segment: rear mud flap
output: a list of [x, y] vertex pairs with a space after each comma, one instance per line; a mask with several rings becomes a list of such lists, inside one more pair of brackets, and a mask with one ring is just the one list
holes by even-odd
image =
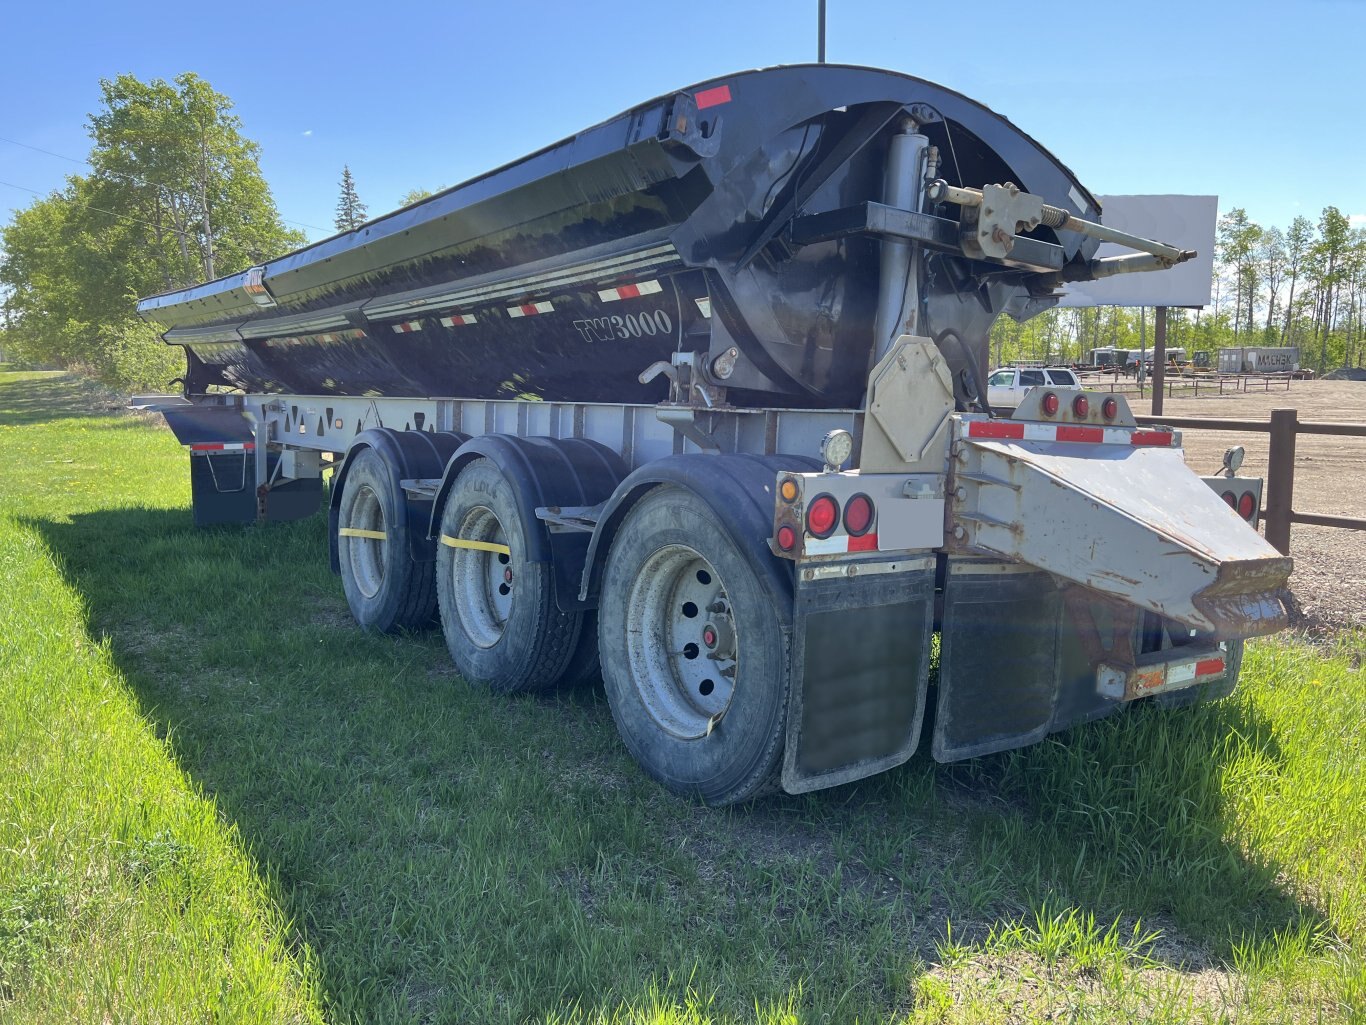
[[[233, 523], [255, 523], [258, 518], [258, 500], [254, 480], [254, 453], [248, 449], [190, 456], [193, 517], [195, 526], [200, 527]], [[270, 487], [266, 505], [265, 522], [284, 522], [306, 518], [320, 510], [323, 491], [321, 477], [276, 482]], [[268, 477], [274, 475], [279, 456], [271, 452], [267, 464]]]
[[791, 794], [837, 785], [890, 769], [908, 760], [918, 746], [925, 705], [933, 621], [935, 567], [932, 557], [897, 566], [888, 563], [854, 566], [855, 576], [844, 575], [844, 567], [822, 566], [816, 573], [839, 570], [840, 575], [807, 581], [799, 571], [794, 607], [791, 689], [782, 785]]
[[1052, 575], [1040, 572], [1020, 572], [1006, 565], [951, 565], [945, 584], [938, 695], [932, 749], [933, 758], [943, 763], [1023, 746], [1041, 740], [1053, 727], [1060, 689], [1060, 632], [1062, 601]]

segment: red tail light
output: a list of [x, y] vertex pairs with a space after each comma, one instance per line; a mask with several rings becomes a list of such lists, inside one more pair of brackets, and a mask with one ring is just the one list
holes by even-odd
[[815, 538], [825, 538], [831, 535], [839, 521], [839, 507], [833, 497], [827, 494], [818, 496], [809, 503], [806, 514], [806, 529]]
[[1056, 393], [1048, 392], [1042, 397], [1042, 409], [1045, 415], [1051, 416], [1056, 415], [1060, 407], [1060, 402]]
[[1237, 508], [1238, 514], [1244, 519], [1250, 522], [1253, 520], [1256, 510], [1256, 498], [1252, 492], [1248, 491], [1242, 493], [1238, 501]]
[[1226, 491], [1221, 493], [1221, 497], [1226, 504], [1232, 509], [1237, 509], [1237, 498], [1232, 491]]
[[863, 494], [857, 494], [847, 501], [844, 513], [844, 525], [847, 532], [852, 536], [860, 536], [866, 533], [872, 525], [874, 509], [871, 499]]
[[778, 547], [785, 552], [792, 551], [796, 544], [796, 533], [793, 527], [789, 525], [783, 525], [778, 529], [776, 537]]
[[1086, 395], [1077, 395], [1072, 404], [1072, 409], [1075, 416], [1084, 419], [1089, 415], [1089, 401]]
[[1102, 415], [1107, 420], [1113, 420], [1117, 415], [1117, 401], [1113, 398], [1106, 398], [1102, 404]]

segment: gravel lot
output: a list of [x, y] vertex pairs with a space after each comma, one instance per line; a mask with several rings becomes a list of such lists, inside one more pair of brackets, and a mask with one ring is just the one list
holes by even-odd
[[[1312, 634], [1333, 633], [1346, 628], [1366, 626], [1366, 532], [1296, 524], [1292, 529], [1291, 553], [1296, 563], [1290, 586], [1299, 608], [1294, 610], [1295, 626]], [[1165, 400], [1164, 413], [1174, 417], [1197, 416], [1266, 420], [1273, 408], [1296, 408], [1301, 421], [1366, 422], [1366, 382], [1336, 381], [1294, 381], [1287, 392], [1281, 384], [1268, 393], [1187, 396], [1179, 392]], [[1366, 439], [1301, 434], [1297, 438], [1293, 506], [1296, 512], [1366, 517]], [[1241, 473], [1264, 477], [1267, 471], [1268, 435], [1258, 433], [1185, 430], [1182, 437], [1189, 466], [1206, 476], [1218, 470], [1225, 448], [1242, 444], [1248, 453]], [[1151, 399], [1129, 398], [1136, 412], [1148, 413]]]

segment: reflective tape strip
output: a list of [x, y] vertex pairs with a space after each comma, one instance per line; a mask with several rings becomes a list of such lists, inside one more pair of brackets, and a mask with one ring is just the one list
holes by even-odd
[[517, 318], [553, 312], [554, 306], [550, 301], [541, 301], [507, 308], [508, 315], [513, 318]]
[[730, 102], [732, 98], [730, 88], [727, 84], [700, 91], [693, 96], [698, 111]]
[[343, 527], [338, 530], [339, 536], [346, 537], [352, 537], [376, 540], [387, 540], [387, 533], [383, 531], [370, 530], [357, 528]]
[[819, 555], [842, 554], [853, 552], [869, 552], [878, 550], [877, 533], [868, 533], [860, 536], [851, 536], [847, 534], [837, 534], [825, 539], [821, 539], [806, 535], [803, 542], [803, 547], [805, 555]]
[[455, 549], [464, 549], [489, 552], [499, 554], [510, 555], [510, 548], [506, 545], [489, 542], [457, 538], [442, 534], [439, 539], [442, 544]]
[[1145, 447], [1171, 447], [1175, 436], [1171, 431], [1132, 430], [1124, 428], [1102, 427], [1083, 424], [1047, 424], [1032, 422], [1005, 420], [973, 420], [968, 423], [967, 434], [968, 438], [1102, 444], [1114, 444]]
[[247, 451], [254, 451], [254, 442], [244, 443], [196, 443], [189, 446], [191, 452]]
[[599, 291], [598, 295], [601, 301], [608, 302], [637, 297], [644, 295], [660, 293], [663, 287], [658, 280], [650, 280], [633, 284], [629, 284]]
[[1174, 436], [1172, 432], [1154, 431], [1136, 431], [1130, 436], [1129, 443], [1134, 446], [1170, 447], [1173, 441]]
[[711, 319], [711, 301], [709, 297], [695, 299], [696, 305], [701, 315], [705, 318]]
[[476, 321], [475, 315], [468, 315], [453, 314], [448, 316], [444, 316], [440, 318], [440, 323], [444, 326], [449, 327], [473, 325]]
[[396, 333], [408, 333], [422, 331], [422, 326], [420, 321], [409, 321], [402, 322], [392, 325], [392, 330]]

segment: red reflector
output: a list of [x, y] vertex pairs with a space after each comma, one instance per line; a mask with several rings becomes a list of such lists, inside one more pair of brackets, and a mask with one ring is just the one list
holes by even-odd
[[839, 506], [830, 495], [821, 495], [812, 500], [807, 509], [806, 518], [807, 532], [818, 538], [828, 538], [834, 531], [839, 519]]
[[873, 533], [849, 538], [848, 552], [857, 552], [876, 551], [878, 548], [877, 534]]
[[1136, 431], [1130, 438], [1131, 445], [1138, 446], [1169, 447], [1172, 443], [1174, 435], [1170, 432], [1148, 431]]
[[784, 525], [778, 529], [776, 537], [777, 543], [779, 548], [784, 551], [790, 551], [796, 546], [796, 532], [790, 525]]
[[1221, 497], [1226, 504], [1232, 509], [1237, 509], [1237, 500], [1235, 494], [1230, 491], [1226, 491], [1221, 494]]
[[872, 525], [874, 508], [872, 503], [868, 496], [858, 493], [847, 501], [844, 513], [844, 523], [846, 531], [851, 535], [855, 537], [866, 534]]
[[1089, 401], [1086, 395], [1079, 395], [1075, 397], [1072, 406], [1074, 415], [1080, 418], [1086, 418], [1089, 414]]
[[1045, 415], [1052, 416], [1056, 414], [1060, 407], [1060, 401], [1058, 397], [1055, 393], [1049, 392], [1043, 396], [1042, 403], [1042, 409]]
[[730, 102], [732, 98], [728, 84], [697, 92], [694, 97], [697, 108], [701, 110]]
[[1056, 428], [1057, 441], [1099, 443], [1104, 441], [1104, 429], [1099, 427], [1068, 425], [1061, 425]]
[[1102, 414], [1106, 420], [1113, 420], [1117, 414], [1117, 401], [1113, 398], [1106, 398], [1102, 404]]
[[1248, 491], [1242, 494], [1238, 501], [1237, 510], [1240, 516], [1244, 519], [1250, 522], [1253, 518], [1256, 511], [1256, 499], [1252, 492]]
[[1023, 423], [995, 420], [997, 421], [972, 421], [969, 427], [969, 437], [1020, 439], [1024, 439], [1024, 427]]
[[1223, 658], [1214, 658], [1200, 661], [1196, 663], [1195, 670], [1196, 677], [1216, 674], [1225, 672], [1225, 664]]
[[639, 288], [636, 284], [619, 285], [617, 289], [619, 299], [633, 298], [637, 297], [641, 294]]

